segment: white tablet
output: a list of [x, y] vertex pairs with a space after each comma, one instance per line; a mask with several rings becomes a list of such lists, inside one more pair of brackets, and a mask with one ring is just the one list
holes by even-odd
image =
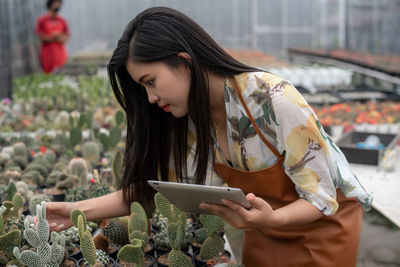
[[199, 208], [199, 204], [203, 202], [223, 205], [220, 199], [227, 199], [235, 202], [247, 209], [251, 208], [251, 204], [246, 198], [242, 190], [238, 188], [211, 186], [193, 184], [181, 183], [167, 182], [152, 180], [148, 180], [149, 185], [166, 197], [169, 201], [181, 210], [185, 212], [202, 214], [200, 213], [211, 213], [207, 211]]

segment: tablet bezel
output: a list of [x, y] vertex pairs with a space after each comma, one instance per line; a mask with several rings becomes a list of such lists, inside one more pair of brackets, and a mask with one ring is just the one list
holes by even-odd
[[168, 199], [173, 204], [181, 210], [189, 213], [206, 214], [210, 214], [210, 212], [199, 208], [199, 204], [202, 202], [223, 205], [220, 200], [224, 198], [235, 202], [247, 209], [251, 209], [251, 204], [246, 198], [243, 192], [240, 188], [236, 188], [219, 186], [212, 186], [184, 183], [168, 182], [153, 180], [147, 180], [149, 185]]

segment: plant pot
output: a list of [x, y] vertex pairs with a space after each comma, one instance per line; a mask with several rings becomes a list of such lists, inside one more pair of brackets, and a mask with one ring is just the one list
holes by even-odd
[[[145, 267], [152, 267], [156, 266], [156, 261], [153, 256], [145, 254]], [[122, 267], [134, 267], [136, 266], [132, 263], [125, 262], [118, 259], [117, 262], [117, 266]]]
[[110, 251], [107, 251], [107, 255], [115, 260], [117, 260], [117, 255], [119, 250], [117, 246], [114, 243], [110, 242], [109, 243], [109, 248], [111, 247], [113, 248], [108, 250]]
[[77, 262], [77, 260], [73, 258], [68, 257], [66, 260], [61, 263], [60, 267], [75, 267]]
[[54, 202], [61, 202], [65, 200], [65, 194], [63, 193], [61, 194], [52, 194], [51, 197]]
[[[209, 266], [207, 265], [207, 261], [203, 261], [199, 259], [197, 258], [199, 257], [197, 257], [200, 252], [199, 250], [197, 253], [194, 253], [193, 258], [194, 263], [196, 267], [205, 267]], [[231, 257], [231, 253], [228, 251], [226, 249], [224, 255], [228, 257], [230, 259]]]
[[[165, 253], [163, 254], [157, 255], [156, 262], [157, 262], [157, 266], [160, 267], [169, 267], [167, 266], [169, 265], [165, 264], [167, 255], [169, 253]], [[193, 265], [194, 265], [193, 256], [190, 254], [186, 252], [184, 252], [186, 256], [187, 255], [191, 260]], [[160, 257], [163, 258], [162, 262], [159, 261]]]
[[145, 248], [145, 254], [149, 255], [153, 257], [154, 255], [155, 250], [154, 245], [154, 244], [155, 243], [149, 242], [147, 246]]
[[81, 253], [80, 245], [76, 243], [73, 244], [78, 248], [78, 252], [74, 253], [70, 255], [69, 254], [69, 258], [73, 258], [77, 261], [83, 258], [82, 251]]
[[[116, 267], [117, 265], [116, 261], [112, 258], [110, 258], [110, 262], [111, 261], [106, 267]], [[81, 259], [77, 261], [76, 266], [79, 267], [84, 267], [84, 263], [85, 259], [83, 258], [81, 258]]]
[[164, 248], [158, 247], [154, 244], [155, 257], [157, 257], [159, 255], [166, 254], [164, 253], [169, 253], [171, 249], [169, 248]]

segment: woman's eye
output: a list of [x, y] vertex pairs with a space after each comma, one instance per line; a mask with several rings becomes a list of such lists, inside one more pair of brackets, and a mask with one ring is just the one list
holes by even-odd
[[150, 86], [153, 86], [154, 82], [153, 80], [148, 80], [150, 81], [146, 81], [146, 84]]

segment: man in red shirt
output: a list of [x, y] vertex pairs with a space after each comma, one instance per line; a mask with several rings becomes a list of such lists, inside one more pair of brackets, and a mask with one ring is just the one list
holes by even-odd
[[62, 0], [47, 0], [47, 6], [48, 12], [37, 19], [36, 31], [42, 43], [40, 51], [40, 57], [42, 68], [45, 73], [49, 73], [63, 66], [67, 59], [67, 54], [65, 44], [69, 38], [69, 32], [67, 23], [65, 19], [58, 15], [60, 9], [62, 4]]

